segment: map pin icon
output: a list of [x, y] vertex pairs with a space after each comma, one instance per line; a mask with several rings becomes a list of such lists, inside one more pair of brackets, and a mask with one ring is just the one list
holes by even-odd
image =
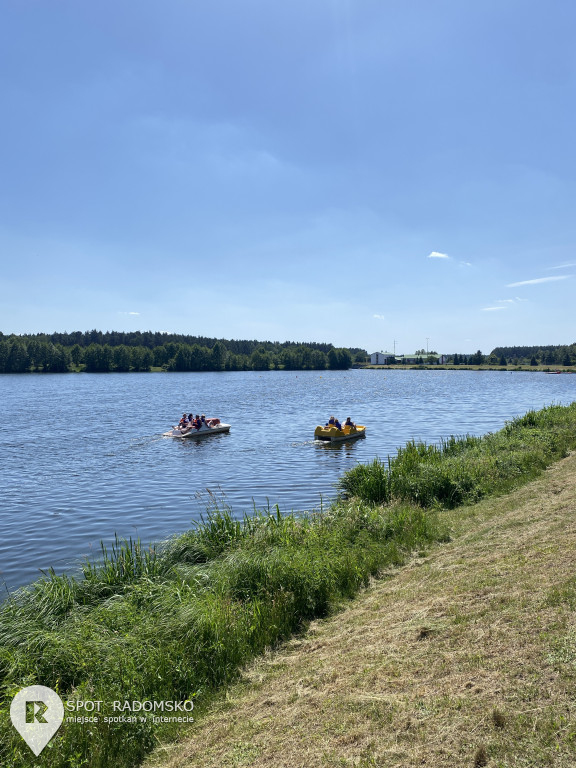
[[64, 715], [64, 709], [62, 701], [56, 692], [46, 686], [36, 685], [21, 689], [13, 699], [10, 709], [11, 720], [14, 726], [36, 756], [38, 756], [54, 735], [62, 723]]

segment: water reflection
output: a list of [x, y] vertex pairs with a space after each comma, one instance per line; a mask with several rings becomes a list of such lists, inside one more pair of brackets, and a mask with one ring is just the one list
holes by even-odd
[[319, 449], [340, 452], [345, 452], [347, 455], [352, 456], [357, 444], [362, 440], [368, 439], [366, 437], [364, 438], [359, 438], [348, 441], [343, 441], [337, 442], [317, 440], [314, 441], [315, 447]]

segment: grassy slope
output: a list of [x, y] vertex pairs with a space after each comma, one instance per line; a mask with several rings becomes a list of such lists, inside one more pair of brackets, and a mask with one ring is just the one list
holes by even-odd
[[576, 705], [573, 693], [576, 680], [576, 521], [576, 454], [572, 455], [549, 468], [541, 478], [505, 496], [447, 512], [454, 532], [452, 543], [435, 546], [373, 585], [343, 610], [329, 618], [312, 623], [307, 633], [253, 663], [212, 712], [197, 722], [182, 743], [158, 749], [147, 764], [164, 768], [249, 766], [395, 766], [523, 766], [568, 768], [576, 764]]

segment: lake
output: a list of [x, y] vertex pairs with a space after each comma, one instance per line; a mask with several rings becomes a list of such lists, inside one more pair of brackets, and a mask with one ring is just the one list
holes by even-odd
[[[39, 577], [39, 569], [55, 568], [60, 573], [83, 557], [97, 555], [100, 541], [110, 542], [115, 535], [139, 537], [145, 542], [158, 541], [187, 528], [206, 511], [207, 490], [223, 497], [236, 515], [267, 504], [278, 504], [282, 511], [315, 509], [335, 497], [338, 477], [353, 464], [393, 454], [398, 446], [413, 438], [432, 442], [453, 434], [481, 434], [499, 429], [513, 416], [554, 403], [568, 404], [576, 399], [576, 376], [523, 372], [352, 370], [295, 372], [4, 375], [0, 376], [0, 454], [1, 458], [0, 579], [9, 590]], [[185, 411], [215, 416], [232, 425], [231, 432], [193, 442], [161, 437]], [[330, 446], [313, 441], [314, 426], [325, 423], [331, 414], [367, 425], [367, 439]]]

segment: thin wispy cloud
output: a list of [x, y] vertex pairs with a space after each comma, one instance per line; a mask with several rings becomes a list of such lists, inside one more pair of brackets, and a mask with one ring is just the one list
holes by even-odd
[[373, 314], [373, 318], [381, 320], [385, 320], [386, 319], [385, 315], [379, 314]]
[[551, 276], [533, 279], [511, 283], [505, 287], [517, 287], [527, 285], [531, 285], [561, 280], [568, 279], [572, 275], [562, 275], [558, 276]]
[[140, 312], [128, 311], [121, 311], [118, 313], [122, 315], [135, 316], [139, 316], [140, 314]]
[[527, 299], [523, 299], [516, 297], [512, 298], [496, 300], [496, 306], [484, 307], [481, 311], [489, 311], [506, 310], [517, 305], [520, 302], [527, 301]]
[[444, 253], [433, 251], [428, 255], [428, 257], [426, 258], [433, 259], [450, 259], [449, 255]]
[[576, 262], [571, 262], [569, 263], [565, 263], [557, 266], [549, 267], [548, 270], [564, 269], [567, 268], [576, 267]]

